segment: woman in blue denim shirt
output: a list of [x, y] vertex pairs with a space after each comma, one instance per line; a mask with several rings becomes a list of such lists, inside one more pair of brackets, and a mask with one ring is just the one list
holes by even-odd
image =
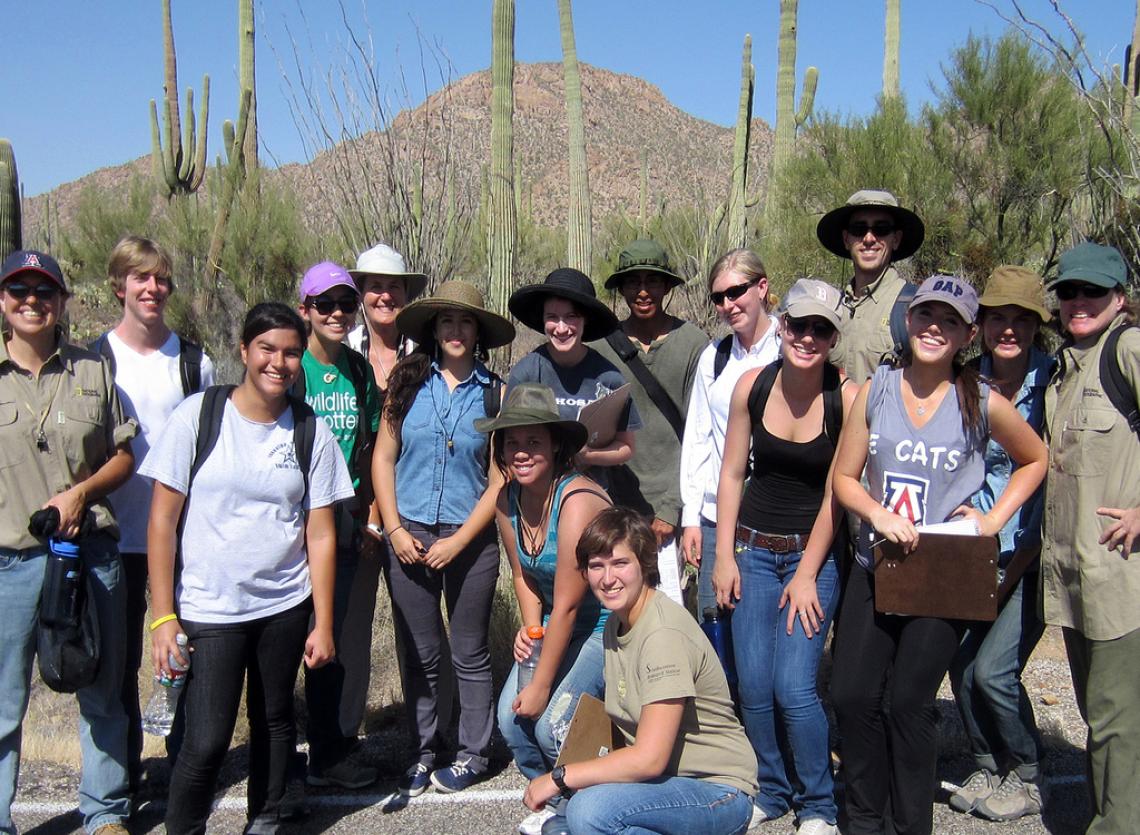
[[[419, 755], [401, 780], [400, 789], [410, 797], [422, 793], [430, 783], [443, 793], [465, 790], [485, 773], [494, 713], [488, 634], [491, 607], [499, 569], [498, 547], [492, 520], [502, 477], [497, 469], [488, 470], [488, 438], [473, 427], [476, 420], [487, 417], [488, 405], [499, 401], [487, 391], [501, 382], [485, 367], [486, 350], [511, 343], [516, 332], [509, 321], [485, 309], [481, 293], [467, 282], [456, 280], [442, 284], [434, 296], [415, 301], [398, 314], [397, 325], [418, 347], [392, 370], [373, 462], [374, 486], [391, 553], [383, 571], [391, 597], [403, 659], [405, 694], [411, 737]], [[440, 654], [444, 628], [440, 612], [441, 596], [448, 609], [451, 657], [460, 701], [459, 750], [452, 764], [436, 769], [442, 743], [437, 711]]]
[[[1004, 602], [995, 622], [970, 624], [950, 669], [953, 690], [976, 763], [976, 770], [949, 799], [950, 807], [964, 813], [973, 812], [991, 820], [1007, 820], [1041, 812], [1040, 761], [1043, 749], [1031, 704], [1020, 676], [1045, 627], [1038, 615], [1036, 589], [1042, 506], [1041, 488], [1000, 530], [1000, 566], [1003, 574], [1018, 550], [1033, 555], [1025, 573]], [[985, 349], [977, 364], [981, 373], [1008, 398], [1035, 431], [1042, 432], [1045, 390], [1054, 370], [1054, 359], [1037, 346], [1039, 327], [1051, 318], [1045, 306], [1041, 277], [1023, 267], [1001, 266], [994, 271], [980, 300], [979, 322]], [[985, 451], [985, 483], [971, 503], [981, 514], [990, 510], [1010, 479], [1014, 466], [1005, 450], [991, 438]]]
[[[829, 471], [838, 441], [838, 408], [845, 416], [854, 401], [856, 386], [845, 386], [827, 357], [838, 340], [840, 291], [822, 281], [802, 278], [790, 288], [780, 329], [781, 357], [776, 368], [747, 370], [733, 389], [719, 487], [714, 585], [719, 606], [734, 609], [731, 621], [743, 724], [758, 760], [757, 814], [763, 820], [774, 820], [794, 809], [800, 834], [828, 835], [837, 831], [826, 716], [817, 693], [816, 678], [825, 638], [839, 595], [838, 571], [831, 547], [842, 515], [832, 495]], [[792, 762], [785, 763], [778, 740], [777, 717], [782, 721]], [[750, 445], [755, 465], [742, 498]]]

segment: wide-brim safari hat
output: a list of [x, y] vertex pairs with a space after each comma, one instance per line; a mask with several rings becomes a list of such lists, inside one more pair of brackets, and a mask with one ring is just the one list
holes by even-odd
[[619, 255], [617, 269], [605, 282], [605, 288], [609, 290], [618, 290], [627, 274], [644, 271], [659, 274], [667, 281], [670, 289], [684, 283], [683, 279], [672, 271], [668, 256], [664, 248], [654, 240], [641, 239], [633, 242], [623, 249]]
[[497, 417], [476, 419], [473, 424], [476, 430], [483, 433], [491, 433], [499, 429], [523, 426], [544, 425], [558, 428], [573, 444], [576, 452], [587, 442], [588, 431], [585, 425], [576, 420], [563, 419], [558, 409], [553, 391], [547, 386], [535, 383], [518, 383], [509, 390]]
[[866, 189], [853, 193], [844, 205], [826, 213], [817, 224], [817, 238], [827, 250], [840, 257], [850, 259], [850, 253], [844, 245], [843, 234], [851, 217], [857, 210], [875, 208], [889, 212], [893, 216], [896, 226], [904, 233], [900, 245], [892, 254], [891, 261], [900, 261], [912, 255], [920, 248], [925, 236], [924, 224], [917, 214], [901, 206], [894, 194], [886, 190]]
[[407, 299], [412, 300], [421, 295], [427, 287], [427, 278], [425, 274], [408, 270], [403, 256], [393, 248], [385, 244], [378, 244], [359, 255], [355, 268], [348, 271], [359, 287], [363, 290], [363, 280], [370, 276], [391, 276], [404, 279], [405, 283]]
[[543, 306], [547, 298], [555, 297], [569, 300], [579, 308], [585, 318], [582, 341], [591, 341], [603, 338], [619, 326], [617, 317], [605, 304], [598, 299], [592, 282], [584, 273], [572, 268], [559, 268], [549, 273], [543, 283], [527, 285], [516, 290], [508, 300], [509, 311], [528, 328], [545, 334]]
[[444, 310], [461, 310], [474, 316], [479, 325], [481, 346], [487, 349], [497, 348], [511, 343], [515, 336], [515, 327], [508, 319], [486, 309], [481, 291], [467, 281], [456, 279], [441, 284], [433, 296], [418, 299], [405, 307], [397, 314], [396, 324], [399, 331], [419, 344], [429, 344], [435, 339], [430, 330], [431, 324], [436, 315]]
[[1052, 317], [1045, 304], [1045, 294], [1042, 277], [1028, 268], [1012, 265], [1001, 265], [994, 269], [990, 276], [983, 293], [978, 300], [979, 307], [984, 308], [988, 307], [993, 308], [1009, 305], [1013, 305], [1029, 311], [1037, 315], [1042, 323], [1048, 322]]

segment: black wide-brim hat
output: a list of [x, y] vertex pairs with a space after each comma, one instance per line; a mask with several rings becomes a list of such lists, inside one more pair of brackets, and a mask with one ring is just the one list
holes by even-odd
[[479, 326], [482, 348], [491, 349], [510, 344], [516, 335], [514, 325], [504, 317], [486, 309], [482, 294], [475, 286], [463, 280], [456, 279], [441, 284], [433, 296], [416, 300], [406, 306], [397, 314], [396, 324], [399, 331], [421, 345], [430, 343], [435, 339], [430, 330], [431, 323], [438, 313], [447, 309], [464, 311], [474, 316]]
[[890, 256], [893, 263], [912, 256], [922, 245], [925, 235], [924, 224], [917, 214], [901, 206], [894, 194], [885, 190], [865, 189], [854, 193], [845, 204], [825, 214], [817, 224], [817, 238], [826, 249], [839, 257], [851, 259], [850, 253], [844, 245], [843, 234], [852, 215], [861, 209], [881, 209], [891, 214], [898, 229], [903, 232], [901, 244]]
[[581, 311], [585, 319], [582, 341], [591, 341], [602, 339], [618, 327], [618, 319], [608, 307], [598, 299], [592, 282], [584, 273], [572, 268], [559, 268], [549, 273], [543, 283], [527, 285], [514, 292], [508, 300], [508, 307], [513, 316], [530, 329], [545, 334], [543, 308], [545, 300], [552, 297], [565, 299], [575, 304]]
[[580, 450], [586, 443], [588, 436], [588, 428], [579, 421], [564, 419], [560, 414], [553, 391], [547, 386], [536, 383], [518, 383], [510, 389], [498, 415], [493, 418], [476, 419], [473, 424], [476, 431], [488, 434], [500, 429], [523, 426], [544, 425], [558, 428], [570, 441], [575, 451]]

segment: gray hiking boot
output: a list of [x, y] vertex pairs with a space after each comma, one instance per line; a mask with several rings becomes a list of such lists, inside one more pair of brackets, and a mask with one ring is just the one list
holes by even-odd
[[959, 812], [967, 814], [973, 812], [982, 801], [991, 796], [1000, 785], [1000, 779], [996, 774], [985, 769], [980, 769], [972, 774], [959, 789], [950, 796], [949, 801], [950, 807]]
[[989, 797], [980, 801], [976, 807], [977, 814], [991, 821], [1010, 821], [1028, 815], [1040, 814], [1042, 806], [1041, 792], [1037, 783], [1023, 780], [1015, 771], [1011, 771]]

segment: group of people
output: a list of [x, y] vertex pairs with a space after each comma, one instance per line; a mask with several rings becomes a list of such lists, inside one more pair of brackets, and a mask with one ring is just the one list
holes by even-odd
[[[1041, 812], [1043, 750], [1021, 674], [1047, 623], [1063, 626], [1078, 704], [1089, 729], [1090, 832], [1138, 832], [1139, 570], [1132, 556], [1140, 530], [1140, 344], [1124, 260], [1114, 248], [1085, 242], [1063, 254], [1049, 285], [1025, 266], [997, 267], [980, 295], [957, 275], [908, 284], [893, 266], [922, 246], [923, 222], [887, 191], [862, 190], [819, 220], [819, 242], [854, 267], [844, 290], [810, 277], [794, 282], [777, 308], [761, 259], [745, 248], [725, 253], [707, 276], [708, 297], [730, 333], [717, 341], [667, 311], [669, 292], [684, 282], [655, 241], [632, 241], [603, 285], [623, 298], [629, 314], [620, 322], [584, 273], [563, 267], [510, 296], [512, 318], [546, 338], [502, 379], [488, 367], [489, 352], [515, 341], [515, 324], [488, 308], [474, 284], [450, 279], [434, 289], [387, 244], [362, 252], [353, 270], [325, 261], [304, 273], [296, 305], [265, 302], [247, 312], [239, 347], [244, 373], [238, 385], [216, 386], [212, 360], [165, 324], [174, 266], [159, 244], [133, 236], [116, 245], [107, 270], [123, 319], [87, 349], [69, 343], [62, 321], [69, 286], [50, 254], [19, 250], [0, 267], [4, 330], [0, 361], [0, 606], [0, 832], [9, 832], [48, 543], [29, 532], [29, 516], [46, 507], [59, 512], [55, 537], [78, 541], [101, 632], [98, 678], [78, 691], [83, 762], [79, 807], [88, 833], [124, 832], [142, 775], [138, 673], [147, 631], [157, 675], [189, 674], [167, 747], [172, 769], [165, 828], [172, 833], [203, 833], [245, 688], [251, 740], [247, 832], [275, 832], [303, 810], [295, 784], [361, 789], [379, 778], [358, 742], [367, 699], [372, 622], [381, 576], [392, 604], [411, 753], [398, 792], [463, 792], [486, 774], [496, 725], [528, 782], [520, 833], [737, 831], [791, 814], [799, 834], [838, 832], [831, 735], [816, 681], [833, 622], [831, 687], [849, 833], [931, 833], [937, 762], [937, 689], [948, 671], [978, 770], [949, 798], [952, 809], [999, 821]], [[999, 542], [999, 613], [993, 623], [883, 612], [876, 605], [876, 545], [920, 548], [922, 525], [962, 518]], [[559, 763], [559, 749], [582, 694], [601, 698], [614, 726], [614, 749], [601, 760]], [[496, 699], [488, 635], [500, 565], [509, 567], [520, 618], [511, 671]], [[684, 562], [696, 567], [696, 610], [730, 630], [729, 657], [720, 657], [684, 605]], [[449, 666], [459, 703], [457, 750], [449, 748], [441, 718]], [[304, 668], [308, 755], [299, 754], [292, 696], [298, 668]], [[1046, 350], [1047, 290], [1055, 293], [1063, 345], [1053, 356]]]

